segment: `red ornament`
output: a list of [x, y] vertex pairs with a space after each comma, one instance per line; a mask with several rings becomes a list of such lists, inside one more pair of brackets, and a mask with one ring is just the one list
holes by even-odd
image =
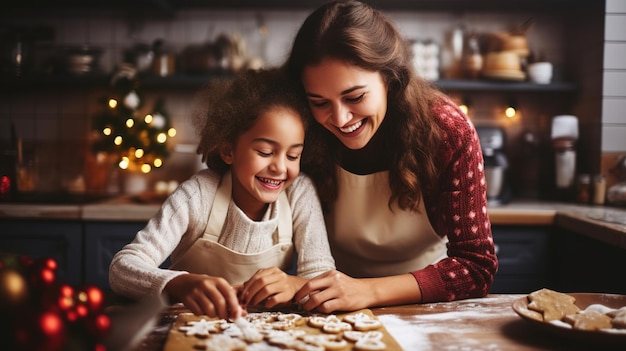
[[54, 259], [50, 258], [47, 258], [44, 263], [45, 267], [46, 267], [51, 270], [56, 270], [58, 266], [56, 261]]
[[86, 317], [88, 314], [88, 308], [84, 305], [81, 304], [81, 305], [76, 306], [76, 309], [75, 309], [78, 316], [82, 318], [82, 317]]
[[66, 284], [65, 284], [60, 287], [60, 295], [63, 297], [72, 297], [72, 296], [74, 293], [74, 289], [70, 286]]
[[56, 336], [60, 334], [63, 330], [63, 322], [60, 317], [56, 313], [52, 312], [46, 312], [41, 315], [39, 321], [41, 330], [45, 335], [52, 336]]
[[53, 270], [49, 269], [45, 268], [47, 269], [43, 269], [40, 274], [41, 278], [42, 281], [47, 284], [52, 284], [55, 280], [55, 274]]
[[104, 295], [98, 287], [94, 286], [89, 286], [84, 289], [87, 297], [87, 303], [91, 311], [96, 311], [100, 310], [103, 304], [104, 300]]
[[100, 314], [90, 319], [89, 322], [91, 333], [95, 336], [99, 338], [105, 336], [109, 330], [111, 325], [110, 318], [104, 314]]

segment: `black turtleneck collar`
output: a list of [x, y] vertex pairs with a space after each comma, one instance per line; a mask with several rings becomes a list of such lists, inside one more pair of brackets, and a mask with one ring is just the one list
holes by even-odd
[[363, 148], [355, 150], [349, 149], [343, 143], [338, 142], [339, 165], [344, 169], [349, 172], [360, 175], [365, 175], [387, 170], [392, 160], [392, 155], [390, 143], [393, 143], [388, 134], [389, 124], [387, 121], [390, 116], [386, 116], [381, 125], [372, 138]]

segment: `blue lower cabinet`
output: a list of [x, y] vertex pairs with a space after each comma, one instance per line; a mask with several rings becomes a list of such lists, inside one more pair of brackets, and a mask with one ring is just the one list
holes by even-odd
[[94, 284], [106, 291], [110, 290], [108, 279], [109, 266], [114, 255], [124, 246], [133, 240], [137, 232], [145, 226], [147, 222], [97, 222], [89, 221], [85, 223], [85, 272], [84, 281], [88, 284]]
[[82, 285], [82, 269], [83, 265], [82, 256], [82, 222], [67, 220], [43, 220], [1, 219], [0, 224], [0, 253], [7, 254], [25, 255], [34, 259], [43, 258], [53, 258], [58, 263], [57, 274], [57, 280], [73, 285]]
[[493, 226], [492, 229], [494, 242], [499, 263], [499, 268], [494, 280], [490, 293], [528, 293], [541, 288], [551, 286], [553, 282], [554, 268], [551, 263], [551, 242], [553, 241], [552, 226], [506, 226]]

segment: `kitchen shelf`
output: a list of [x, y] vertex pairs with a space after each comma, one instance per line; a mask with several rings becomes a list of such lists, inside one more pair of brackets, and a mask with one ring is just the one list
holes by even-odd
[[[137, 0], [133, 1], [123, 0], [111, 0], [100, 2], [95, 2], [80, 0], [62, 0], [58, 1], [38, 0], [31, 0], [24, 2], [8, 1], [0, 5], [0, 9], [7, 10], [25, 10], [39, 12], [44, 12], [52, 10], [119, 10], [133, 12], [140, 12], [145, 15], [175, 16], [176, 11], [193, 8], [240, 9], [265, 9], [269, 10], [300, 9], [313, 10], [328, 1], [326, 0], [214, 0]], [[561, 13], [582, 8], [587, 5], [589, 0], [447, 0], [365, 0], [375, 7], [384, 10], [405, 10], [463, 12], [468, 11], [535, 11]]]
[[[555, 82], [548, 84], [539, 84], [528, 82], [485, 80], [442, 79], [432, 83], [444, 91], [487, 92], [491, 91], [506, 92], [535, 92], [558, 93], [571, 93], [577, 91], [577, 86], [569, 82]], [[103, 74], [91, 74], [82, 76], [59, 75], [45, 76], [3, 77], [0, 90], [32, 90], [53, 88], [58, 89], [72, 89], [92, 87], [105, 87], [109, 85], [110, 76]], [[166, 89], [170, 88], [191, 89], [197, 89], [214, 79], [227, 79], [233, 75], [226, 73], [214, 73], [203, 75], [178, 75], [163, 77], [149, 75], [140, 77], [141, 86], [145, 89]]]
[[467, 80], [443, 79], [434, 82], [436, 86], [447, 91], [457, 90], [468, 91], [495, 91], [518, 92], [550, 92], [569, 93], [574, 92], [578, 89], [575, 84], [568, 82], [553, 82], [549, 84], [540, 84], [529, 82], [486, 80]]

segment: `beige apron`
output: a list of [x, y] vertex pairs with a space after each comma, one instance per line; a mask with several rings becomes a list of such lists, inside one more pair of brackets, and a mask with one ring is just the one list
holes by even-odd
[[375, 277], [402, 274], [421, 269], [446, 257], [447, 237], [441, 238], [435, 233], [428, 219], [424, 205], [424, 200], [420, 202], [420, 212], [404, 211], [394, 204], [391, 211], [388, 205], [391, 194], [388, 184], [388, 171], [380, 172], [363, 176], [350, 173], [337, 166], [338, 196], [333, 213], [327, 217], [327, 226], [333, 255], [336, 261], [337, 269], [354, 277]]
[[241, 284], [251, 277], [258, 269], [274, 266], [287, 270], [292, 262], [293, 249], [292, 238], [292, 219], [290, 206], [285, 193], [281, 193], [274, 204], [277, 208], [278, 218], [278, 243], [262, 252], [250, 254], [233, 251], [218, 242], [226, 217], [232, 194], [232, 179], [229, 171], [222, 178], [219, 186], [210, 212], [209, 219], [205, 232], [170, 268], [176, 270], [182, 270], [194, 273], [223, 277], [233, 285]]

